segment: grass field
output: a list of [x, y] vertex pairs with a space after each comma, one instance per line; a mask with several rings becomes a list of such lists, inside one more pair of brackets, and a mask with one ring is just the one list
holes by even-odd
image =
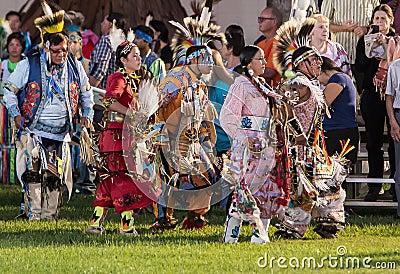
[[[136, 226], [140, 236], [132, 238], [119, 235], [119, 217], [111, 210], [104, 225], [108, 234], [104, 236], [89, 235], [84, 232], [92, 211], [92, 196], [74, 196], [68, 204], [62, 206], [58, 222], [51, 221], [32, 222], [13, 219], [19, 210], [18, 204], [20, 199], [19, 186], [0, 186], [0, 270], [4, 273], [295, 273], [321, 272], [326, 273], [400, 273], [400, 222], [394, 218], [396, 212], [392, 209], [354, 209], [358, 213], [349, 216], [344, 230], [340, 232], [338, 239], [328, 240], [322, 239], [309, 228], [303, 240], [286, 240], [273, 238], [275, 227], [270, 228], [271, 243], [264, 245], [250, 245], [250, 227], [246, 225], [242, 231], [239, 244], [227, 245], [220, 242], [223, 233], [224, 211], [214, 206], [208, 217], [211, 224], [203, 231], [166, 231], [162, 233], [151, 233], [148, 229], [154, 219], [148, 212], [137, 217]], [[178, 211], [177, 215], [181, 220], [184, 213]]]

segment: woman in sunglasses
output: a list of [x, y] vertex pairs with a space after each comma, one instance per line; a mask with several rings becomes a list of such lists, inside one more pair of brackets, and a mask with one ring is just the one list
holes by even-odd
[[77, 59], [77, 60], [81, 62], [83, 66], [86, 73], [87, 74], [88, 74], [89, 62], [89, 60], [85, 58], [84, 57], [82, 53], [82, 37], [80, 32], [76, 32], [74, 31], [69, 34], [70, 47], [70, 51]]
[[252, 227], [251, 243], [262, 244], [269, 242], [268, 231], [270, 221], [287, 203], [283, 201], [285, 192], [276, 182], [276, 173], [271, 172], [275, 167], [277, 157], [275, 152], [280, 138], [276, 136], [275, 119], [276, 117], [271, 98], [266, 95], [260, 84], [262, 80], [260, 76], [265, 70], [266, 62], [263, 50], [256, 46], [245, 46], [240, 55], [240, 64], [233, 70], [239, 74], [231, 86], [220, 114], [220, 122], [223, 129], [232, 139], [232, 147], [230, 151], [230, 159], [222, 173], [222, 177], [234, 185], [234, 193], [226, 221], [223, 239], [225, 243], [237, 243], [243, 221], [248, 221]]

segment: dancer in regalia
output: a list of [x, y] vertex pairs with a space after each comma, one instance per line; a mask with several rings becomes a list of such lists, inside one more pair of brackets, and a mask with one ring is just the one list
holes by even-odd
[[[42, 47], [38, 50], [30, 52], [25, 59], [19, 62], [15, 70], [10, 76], [5, 84], [4, 100], [18, 130], [17, 153], [17, 175], [28, 188], [29, 220], [56, 219], [61, 200], [60, 198], [65, 186], [71, 194], [72, 186], [72, 169], [69, 145], [71, 139], [70, 134], [75, 128], [75, 121], [80, 118], [81, 126], [88, 127], [93, 115], [93, 93], [87, 77], [81, 63], [73, 56], [69, 54], [69, 40], [67, 35], [62, 31], [64, 23], [64, 11], [60, 10], [54, 13], [46, 3], [42, 2], [45, 15], [34, 20], [36, 27], [40, 29], [42, 37]], [[78, 106], [82, 106], [82, 116], [79, 117]]]
[[317, 78], [320, 73], [320, 69], [322, 62], [319, 52], [314, 48], [303, 46], [308, 42], [307, 38], [316, 21], [308, 18], [298, 32], [292, 21], [287, 22], [278, 30], [277, 38], [278, 42], [275, 46], [275, 60], [276, 66], [288, 80], [280, 86], [281, 92], [297, 98], [292, 110], [292, 118], [287, 122], [294, 135], [289, 147], [290, 179], [291, 202], [285, 213], [283, 220], [278, 225], [279, 229], [278, 234], [287, 237], [302, 238], [312, 218], [312, 211], [317, 224], [315, 231], [323, 237], [328, 238], [337, 237], [337, 232], [343, 228], [344, 218], [344, 210], [343, 205], [345, 194], [341, 186], [348, 173], [347, 160], [343, 157], [351, 148], [344, 142], [342, 152], [338, 155], [329, 158], [326, 150], [322, 125], [322, 121], [327, 109], [324, 97]]
[[[251, 242], [259, 244], [269, 242], [268, 231], [270, 219], [282, 212], [283, 208], [288, 205], [289, 195], [286, 170], [286, 145], [282, 129], [279, 122], [282, 116], [277, 116], [278, 111], [272, 89], [265, 83], [264, 79], [259, 77], [265, 69], [266, 60], [263, 50], [256, 46], [245, 46], [240, 55], [240, 64], [234, 70], [240, 74], [230, 88], [224, 104], [221, 110], [220, 121], [223, 128], [233, 140], [232, 147], [229, 153], [230, 158], [225, 164], [222, 174], [223, 178], [235, 186], [232, 202], [226, 221], [223, 241], [227, 243], [237, 243], [243, 221], [249, 221], [252, 227], [252, 233]], [[280, 105], [280, 110], [284, 110], [284, 105]]]
[[[137, 232], [134, 226], [133, 210], [142, 208], [152, 204], [157, 199], [151, 188], [153, 179], [150, 174], [146, 173], [145, 167], [152, 166], [154, 157], [143, 157], [142, 153], [147, 146], [142, 140], [141, 132], [147, 131], [149, 118], [143, 108], [139, 103], [141, 99], [141, 93], [140, 85], [152, 76], [141, 67], [140, 51], [137, 46], [131, 42], [125, 41], [118, 45], [116, 52], [116, 63], [119, 70], [108, 77], [106, 91], [103, 102], [106, 108], [103, 120], [106, 122], [99, 139], [100, 163], [98, 171], [100, 176], [100, 182], [96, 191], [96, 197], [93, 203], [95, 208], [89, 226], [86, 230], [87, 233], [98, 234], [104, 234], [105, 230], [102, 224], [109, 208], [114, 208], [121, 216], [121, 222], [120, 235], [136, 236]], [[156, 98], [154, 103], [158, 106], [158, 99]]]
[[[217, 112], [208, 97], [208, 90], [202, 76], [209, 74], [213, 66], [212, 50], [206, 45], [209, 40], [218, 36], [217, 31], [219, 27], [209, 23], [210, 15], [208, 8], [204, 8], [202, 14], [199, 18], [184, 17], [184, 26], [176, 22], [171, 21], [178, 29], [171, 43], [174, 50], [175, 66], [166, 77], [161, 81], [160, 86], [164, 100], [158, 112], [158, 119], [165, 122], [165, 132], [168, 138], [168, 142], [163, 148], [162, 158], [166, 171], [162, 174], [165, 183], [163, 193], [155, 210], [156, 221], [153, 225], [152, 229], [168, 229], [175, 228], [177, 221], [173, 216], [173, 208], [189, 210], [187, 216], [182, 223], [182, 229], [201, 229], [208, 223], [204, 215], [209, 210], [212, 193], [206, 189], [216, 182], [216, 174], [214, 166], [214, 153], [213, 148], [216, 141], [216, 135], [213, 121], [217, 116]], [[190, 191], [178, 191], [184, 189]]]

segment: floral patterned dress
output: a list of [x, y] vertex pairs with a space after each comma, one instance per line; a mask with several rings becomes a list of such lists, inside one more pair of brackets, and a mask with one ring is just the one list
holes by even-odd
[[271, 116], [269, 103], [262, 95], [256, 87], [245, 76], [238, 76], [231, 87], [221, 110], [220, 119], [221, 126], [233, 140], [230, 152], [231, 156], [227, 164], [227, 169], [223, 172], [223, 176], [229, 181], [235, 184], [235, 189], [232, 203], [229, 214], [239, 219], [254, 222], [260, 218], [270, 218], [277, 214], [283, 206], [277, 201], [285, 195], [282, 188], [275, 182], [271, 172], [275, 165], [275, 142], [276, 138], [274, 122], [270, 120]]

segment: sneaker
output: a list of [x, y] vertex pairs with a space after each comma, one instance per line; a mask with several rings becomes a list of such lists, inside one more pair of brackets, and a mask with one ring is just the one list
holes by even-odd
[[89, 226], [86, 230], [86, 233], [93, 234], [101, 235], [105, 235], [106, 234], [106, 230], [102, 227], [93, 226]]
[[32, 221], [40, 221], [41, 219], [41, 214], [33, 213], [31, 213], [29, 217], [29, 220]]
[[251, 243], [254, 244], [265, 244], [270, 241], [265, 241], [259, 237], [257, 237], [253, 235], [251, 238]]
[[128, 231], [123, 231], [125, 230], [120, 229], [120, 231], [119, 231], [121, 235], [126, 236], [131, 236], [133, 237], [138, 236], [138, 233], [135, 228], [132, 228], [132, 229]]
[[251, 239], [251, 243], [256, 244], [265, 244], [270, 242], [270, 241], [268, 236], [267, 240], [264, 240], [260, 237], [253, 235], [252, 235]]
[[75, 190], [75, 194], [80, 195], [94, 195], [95, 193], [95, 191], [90, 190], [86, 189], [82, 189], [76, 188]]

